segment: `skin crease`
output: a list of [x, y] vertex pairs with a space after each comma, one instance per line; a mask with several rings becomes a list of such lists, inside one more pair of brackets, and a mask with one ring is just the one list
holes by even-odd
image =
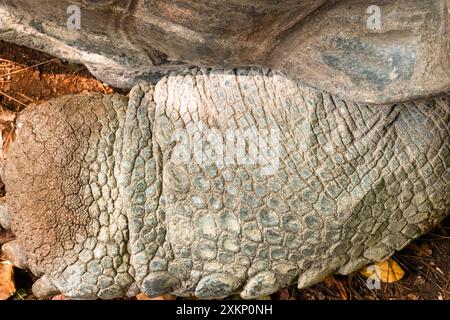
[[[42, 277], [33, 288], [41, 294], [56, 290], [71, 298], [112, 298], [144, 292], [150, 296], [172, 293], [181, 296], [193, 294], [201, 298], [221, 298], [237, 292], [247, 299], [272, 293], [294, 282], [301, 288], [314, 284], [333, 273], [348, 274], [371, 262], [384, 259], [433, 227], [449, 214], [449, 127], [450, 97], [446, 95], [393, 105], [369, 106], [343, 100], [304, 86], [278, 73], [263, 69], [230, 70], [216, 69], [188, 69], [163, 78], [157, 85], [142, 84], [135, 87], [127, 98], [119, 95], [107, 96], [96, 94], [63, 97], [26, 110], [18, 119], [19, 129], [7, 163], [5, 174], [8, 209], [12, 219], [12, 228], [33, 272]], [[193, 158], [181, 161], [173, 156], [181, 145], [173, 136], [182, 129], [198, 130], [200, 123], [224, 135], [230, 129], [240, 129], [242, 141], [249, 128], [264, 136], [276, 135], [279, 149], [276, 171], [262, 174], [263, 163], [257, 162], [223, 164], [199, 162]]]

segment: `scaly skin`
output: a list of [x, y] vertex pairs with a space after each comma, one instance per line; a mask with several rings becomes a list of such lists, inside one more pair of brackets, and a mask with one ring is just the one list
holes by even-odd
[[[253, 298], [271, 293], [296, 281], [301, 288], [314, 284], [333, 272], [347, 274], [371, 262], [384, 259], [433, 227], [449, 214], [450, 203], [449, 184], [450, 177], [449, 130], [450, 96], [388, 106], [367, 106], [344, 101], [302, 86], [277, 73], [265, 70], [229, 71], [192, 69], [163, 78], [155, 87], [143, 84], [134, 88], [127, 103], [125, 97], [93, 95], [64, 97], [25, 111], [18, 121], [21, 125], [6, 168], [7, 198], [13, 229], [34, 273], [44, 275], [40, 284], [50, 285], [71, 298], [112, 298], [144, 292], [152, 297], [169, 292], [182, 296], [194, 294], [201, 298], [224, 297], [239, 291], [244, 298]], [[264, 173], [260, 164], [202, 163], [190, 160], [180, 164], [174, 157], [181, 144], [172, 139], [178, 129], [193, 128], [200, 123], [225, 135], [229, 128], [266, 130], [279, 135], [279, 167], [271, 174]]]

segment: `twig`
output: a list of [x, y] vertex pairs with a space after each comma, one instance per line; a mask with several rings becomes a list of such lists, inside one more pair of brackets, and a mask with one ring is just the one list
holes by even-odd
[[348, 296], [344, 287], [343, 287], [341, 283], [336, 280], [335, 277], [332, 277], [332, 278], [338, 289], [340, 293], [342, 299], [344, 300], [348, 300]]
[[[375, 300], [379, 300], [379, 299], [375, 291], [372, 289], [368, 287], [367, 288], [368, 290], [372, 295], [375, 299]], [[359, 280], [360, 281], [363, 283], [365, 282], [363, 278], [358, 274], [357, 277]]]
[[58, 58], [53, 58], [53, 59], [43, 62], [27, 67], [19, 70], [17, 70], [13, 72], [8, 73], [4, 75], [0, 75], [2, 77], [6, 77], [11, 75], [20, 73], [25, 71], [36, 67], [39, 66], [51, 63], [52, 62], [58, 60]]
[[19, 93], [17, 94], [24, 98], [30, 101], [30, 102], [34, 102], [34, 99], [31, 98], [22, 93]]
[[2, 62], [6, 62], [12, 65], [17, 64], [15, 65], [19, 65], [23, 67], [28, 67], [25, 65], [21, 64], [14, 61], [8, 60], [9, 59], [0, 58], [1, 63]]
[[450, 239], [450, 238], [449, 236], [445, 236], [436, 234], [430, 232], [429, 235], [434, 236], [438, 239]]
[[98, 81], [98, 82], [100, 85], [103, 91], [103, 93], [107, 94], [105, 93], [107, 93], [106, 89], [101, 81]]
[[16, 99], [1, 91], [0, 90], [0, 95], [2, 95], [16, 102], [25, 107], [27, 107], [29, 106], [20, 101]]
[[437, 245], [433, 242], [432, 241], [433, 249], [436, 249], [437, 250], [439, 254], [444, 255], [444, 253], [442, 249]]
[[[411, 269], [415, 270], [415, 271], [423, 276], [424, 276], [424, 278], [432, 283], [433, 283], [442, 291], [446, 290], [442, 288], [439, 283], [437, 283], [436, 279], [431, 279], [433, 278], [429, 277], [430, 269], [433, 270], [433, 269], [427, 266], [428, 267], [426, 273], [419, 269], [414, 266], [414, 264], [410, 263], [408, 263]], [[434, 272], [433, 274], [435, 274]]]

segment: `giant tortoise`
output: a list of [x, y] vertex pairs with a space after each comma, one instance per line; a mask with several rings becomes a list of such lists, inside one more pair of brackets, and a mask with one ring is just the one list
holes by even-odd
[[[1, 0], [0, 5], [0, 38], [85, 64], [100, 80], [131, 90], [129, 96], [92, 94], [65, 96], [25, 110], [17, 120], [17, 135], [3, 174], [7, 190], [7, 210], [0, 221], [10, 225], [18, 240], [5, 246], [16, 255], [11, 257], [41, 277], [32, 287], [38, 297], [60, 292], [71, 298], [115, 298], [143, 292], [150, 296], [172, 293], [182, 297], [194, 294], [201, 298], [221, 298], [239, 292], [243, 298], [257, 298], [296, 282], [299, 288], [307, 287], [334, 273], [349, 274], [374, 261], [384, 260], [443, 220], [450, 213], [450, 124], [450, 12], [447, 0], [376, 1], [372, 0], [220, 0], [53, 1]], [[80, 28], [71, 28], [68, 20], [79, 13]], [[381, 19], [375, 26], [370, 19]]]

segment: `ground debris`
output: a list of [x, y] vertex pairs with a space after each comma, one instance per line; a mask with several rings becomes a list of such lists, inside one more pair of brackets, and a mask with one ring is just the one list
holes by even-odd
[[136, 296], [137, 301], [138, 300], [176, 300], [177, 298], [176, 296], [168, 294], [156, 297], [151, 298], [149, 297], [144, 293], [141, 293]]
[[377, 262], [362, 269], [360, 272], [364, 277], [369, 278], [380, 281], [384, 283], [391, 283], [396, 282], [400, 280], [404, 277], [405, 273], [403, 270], [394, 259], [388, 259], [381, 262]]

